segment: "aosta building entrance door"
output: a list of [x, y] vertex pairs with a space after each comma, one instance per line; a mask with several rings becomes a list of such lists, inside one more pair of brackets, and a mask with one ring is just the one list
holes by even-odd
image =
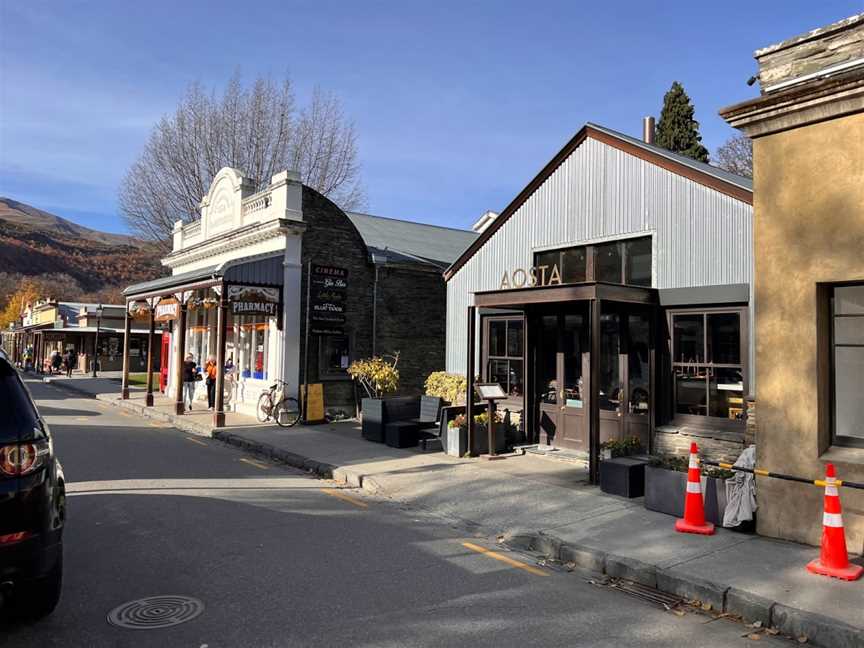
[[[590, 451], [590, 426], [591, 368], [589, 303], [558, 305], [555, 313], [539, 312], [533, 316], [533, 351], [539, 439], [557, 447], [582, 452], [587, 456]], [[597, 401], [600, 442], [632, 436], [637, 436], [647, 451], [650, 433], [652, 374], [652, 322], [650, 309], [604, 302], [601, 310]]]

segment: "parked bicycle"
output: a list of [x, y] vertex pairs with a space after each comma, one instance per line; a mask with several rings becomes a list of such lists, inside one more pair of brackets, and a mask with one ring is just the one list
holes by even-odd
[[289, 383], [277, 379], [275, 383], [266, 391], [260, 395], [256, 411], [257, 419], [263, 423], [273, 419], [280, 427], [290, 427], [296, 425], [300, 419], [301, 412], [298, 399], [285, 395]]

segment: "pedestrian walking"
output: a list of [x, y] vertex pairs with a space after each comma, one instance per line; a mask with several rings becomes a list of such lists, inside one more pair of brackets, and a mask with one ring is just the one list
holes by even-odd
[[197, 366], [194, 360], [194, 356], [191, 353], [187, 355], [183, 365], [183, 400], [187, 410], [191, 412], [195, 388], [195, 383], [202, 379], [198, 371]]
[[76, 363], [76, 355], [73, 349], [69, 348], [71, 349], [67, 349], [65, 356], [64, 361], [66, 372], [66, 378], [72, 378], [72, 373]]
[[213, 410], [215, 406], [215, 393], [216, 383], [217, 367], [216, 358], [211, 355], [208, 358], [205, 368], [208, 405], [208, 410]]
[[53, 375], [54, 373], [59, 374], [62, 361], [62, 357], [60, 351], [56, 349], [53, 349], [50, 355], [50, 364], [49, 373]]

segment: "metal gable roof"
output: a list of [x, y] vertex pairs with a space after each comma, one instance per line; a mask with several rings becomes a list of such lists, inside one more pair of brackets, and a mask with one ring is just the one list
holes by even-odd
[[610, 129], [589, 122], [584, 125], [520, 192], [480, 236], [472, 242], [444, 272], [445, 282], [449, 280], [495, 233], [530, 197], [543, 182], [552, 175], [563, 162], [589, 137], [642, 159], [715, 190], [752, 205], [752, 180], [725, 171], [716, 167], [696, 161]]
[[460, 255], [478, 236], [475, 232], [415, 222], [394, 219], [354, 212], [346, 212], [348, 217], [360, 233], [370, 252], [384, 255], [395, 261], [403, 262], [426, 263], [444, 268], [455, 261]]
[[700, 162], [693, 159], [667, 150], [654, 144], [649, 144], [639, 139], [588, 121], [588, 126], [598, 131], [603, 132], [611, 136], [627, 142], [646, 151], [648, 151], [689, 167], [695, 170], [715, 177], [720, 180], [737, 186], [752, 192], [753, 188], [752, 179], [734, 174], [712, 165]]

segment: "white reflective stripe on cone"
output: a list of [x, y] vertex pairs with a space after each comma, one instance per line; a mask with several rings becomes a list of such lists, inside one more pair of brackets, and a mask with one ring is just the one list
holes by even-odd
[[835, 497], [839, 496], [838, 488], [836, 486], [828, 485], [827, 484], [825, 491], [825, 495], [828, 496], [835, 496]]
[[697, 458], [695, 455], [691, 455], [689, 461], [689, 468], [697, 468], [699, 467]]
[[701, 494], [701, 486], [699, 482], [689, 482], [688, 480], [686, 487], [686, 493], [694, 493]]
[[843, 528], [842, 515], [838, 513], [823, 513], [823, 525], [827, 527], [838, 528]]

